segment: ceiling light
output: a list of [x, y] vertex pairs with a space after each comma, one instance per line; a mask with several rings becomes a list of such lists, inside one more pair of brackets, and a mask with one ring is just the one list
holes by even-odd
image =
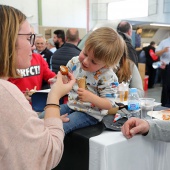
[[161, 26], [166, 27], [170, 27], [170, 24], [162, 24], [152, 23], [149, 25], [154, 26]]

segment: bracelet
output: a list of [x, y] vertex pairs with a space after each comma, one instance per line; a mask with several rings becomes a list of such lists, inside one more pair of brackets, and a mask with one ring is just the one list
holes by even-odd
[[46, 104], [46, 106], [44, 108], [45, 111], [48, 107], [56, 107], [60, 108], [60, 105], [56, 104]]

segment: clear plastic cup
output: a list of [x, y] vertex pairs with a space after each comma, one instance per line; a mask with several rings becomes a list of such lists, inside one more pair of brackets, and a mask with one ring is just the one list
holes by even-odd
[[154, 105], [154, 103], [155, 99], [153, 98], [141, 98], [139, 99], [140, 101], [141, 114], [141, 118], [144, 119], [152, 119], [152, 117], [147, 114], [147, 112], [152, 111], [153, 111]]

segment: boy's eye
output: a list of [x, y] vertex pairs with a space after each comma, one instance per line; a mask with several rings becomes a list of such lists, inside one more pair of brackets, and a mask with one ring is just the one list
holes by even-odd
[[86, 56], [88, 55], [84, 52], [82, 53]]
[[92, 59], [92, 63], [96, 65], [97, 63], [93, 60]]

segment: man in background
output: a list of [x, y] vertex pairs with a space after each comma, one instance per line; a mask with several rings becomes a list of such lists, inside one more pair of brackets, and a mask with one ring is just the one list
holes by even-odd
[[47, 48], [53, 53], [57, 50], [53, 41], [53, 38], [51, 38], [47, 40]]
[[79, 34], [78, 29], [74, 28], [71, 28], [67, 30], [66, 35], [66, 43], [54, 53], [52, 57], [51, 64], [52, 68], [51, 66], [52, 72], [53, 70], [56, 74], [60, 69], [60, 65], [66, 65], [67, 63], [72, 57], [77, 56], [78, 56], [81, 50], [77, 47], [77, 45], [79, 41]]
[[142, 28], [141, 27], [137, 27], [135, 35], [135, 47], [136, 51], [138, 51], [142, 50], [141, 40]]
[[52, 33], [54, 33], [53, 37], [53, 41], [57, 49], [59, 49], [65, 42], [65, 35], [64, 30], [56, 30]]
[[118, 33], [121, 35], [125, 42], [127, 46], [129, 58], [136, 64], [137, 67], [138, 65], [138, 58], [135, 48], [133, 47], [131, 38], [132, 34], [132, 26], [129, 22], [123, 21], [122, 21], [118, 24], [117, 29]]
[[161, 66], [162, 69], [161, 70], [162, 88], [162, 92], [161, 99], [162, 106], [169, 107], [170, 107], [170, 75], [169, 77], [170, 71], [170, 37], [168, 37], [168, 38], [161, 41], [155, 51], [155, 54], [158, 56], [160, 56], [160, 60], [164, 66], [165, 67]]
[[47, 49], [46, 44], [46, 40], [42, 35], [38, 35], [37, 37], [36, 35], [35, 44], [37, 52], [41, 55], [48, 64], [48, 65], [50, 69], [50, 63], [51, 57], [53, 53], [49, 50]]
[[156, 73], [157, 70], [153, 68], [152, 64], [160, 59], [159, 58], [159, 57], [155, 55], [155, 49], [156, 43], [153, 41], [151, 41], [149, 46], [144, 47], [143, 49], [145, 53], [146, 61], [146, 72], [148, 76], [149, 74], [148, 87], [149, 88], [154, 88]]

